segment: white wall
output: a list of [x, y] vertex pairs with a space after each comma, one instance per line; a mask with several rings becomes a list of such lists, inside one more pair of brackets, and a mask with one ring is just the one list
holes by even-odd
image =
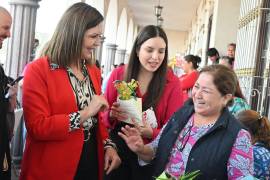
[[212, 30], [211, 35], [210, 43], [210, 47], [216, 47], [219, 51], [221, 56], [226, 54], [227, 44], [231, 43], [232, 42], [236, 42], [237, 33], [238, 25], [240, 10], [240, 0], [216, 0], [215, 3], [213, 18]]
[[188, 34], [187, 32], [171, 30], [165, 29], [165, 31], [167, 35], [168, 39], [169, 53], [169, 59], [174, 58], [177, 52], [178, 53], [184, 53], [185, 49], [185, 39], [187, 38]]

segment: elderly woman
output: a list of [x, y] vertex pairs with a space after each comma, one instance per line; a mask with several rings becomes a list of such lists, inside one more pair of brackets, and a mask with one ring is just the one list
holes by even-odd
[[119, 134], [125, 141], [131, 150], [138, 154], [139, 157], [146, 162], [151, 162], [154, 167], [153, 176], [156, 177], [164, 171], [174, 178], [177, 178], [185, 173], [192, 172], [198, 170], [201, 172], [197, 179], [238, 179], [253, 174], [253, 158], [251, 140], [250, 135], [228, 111], [227, 106], [232, 103], [237, 83], [237, 79], [235, 73], [230, 69], [221, 65], [211, 65], [202, 69], [192, 91], [192, 98], [180, 109], [172, 116], [170, 120], [160, 132], [156, 139], [149, 144], [144, 145], [137, 129], [126, 126]]

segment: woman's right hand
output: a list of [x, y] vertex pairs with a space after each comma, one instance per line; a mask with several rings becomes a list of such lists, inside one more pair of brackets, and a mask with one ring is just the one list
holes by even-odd
[[109, 105], [107, 101], [104, 96], [100, 95], [95, 95], [91, 97], [93, 98], [92, 99], [89, 104], [86, 108], [80, 111], [81, 119], [82, 123], [83, 122], [89, 118], [95, 116], [99, 111], [103, 111], [107, 109], [108, 109]]
[[111, 109], [110, 114], [111, 119], [115, 119], [119, 121], [122, 121], [127, 119], [128, 117], [128, 116], [124, 110], [122, 109], [121, 108], [119, 103], [118, 102], [114, 102], [112, 105]]
[[131, 128], [130, 126], [126, 125], [126, 126], [121, 128], [122, 132], [118, 132], [118, 135], [122, 138], [123, 138], [126, 143], [130, 149], [134, 152], [138, 154], [143, 153], [144, 149], [144, 143], [140, 133], [136, 128]]

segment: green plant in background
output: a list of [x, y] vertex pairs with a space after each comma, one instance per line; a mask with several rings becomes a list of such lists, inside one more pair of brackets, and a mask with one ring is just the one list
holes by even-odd
[[136, 98], [136, 89], [138, 86], [138, 81], [136, 81], [133, 79], [132, 78], [131, 82], [126, 83], [128, 82], [118, 80], [114, 81], [114, 87], [116, 88], [119, 95], [119, 99], [124, 100], [128, 100], [132, 98], [132, 97]]
[[164, 171], [158, 178], [155, 179], [158, 180], [194, 180], [200, 173], [200, 171], [199, 170], [189, 173], [185, 174], [181, 176], [177, 179], [170, 177], [169, 179], [166, 175]]

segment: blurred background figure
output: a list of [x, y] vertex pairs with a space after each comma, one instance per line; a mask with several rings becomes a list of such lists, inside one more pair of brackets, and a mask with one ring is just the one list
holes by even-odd
[[210, 60], [212, 63], [213, 64], [218, 64], [219, 62], [219, 58], [220, 58], [218, 50], [215, 48], [209, 48], [207, 52], [207, 55]]
[[37, 49], [39, 45], [39, 40], [38, 39], [34, 39], [34, 42], [32, 51], [30, 57], [30, 61], [34, 60], [36, 56]]
[[241, 121], [248, 129], [248, 130], [251, 134], [253, 147], [254, 159], [254, 177], [265, 180], [266, 179], [270, 179], [270, 123], [268, 119], [255, 111], [251, 110], [241, 111], [237, 116], [237, 119]]
[[185, 73], [184, 75], [180, 76], [181, 85], [183, 93], [183, 100], [186, 101], [190, 96], [191, 98], [191, 92], [194, 85], [197, 79], [198, 79], [199, 73], [197, 70], [198, 66], [199, 68], [199, 63], [201, 62], [201, 58], [199, 56], [195, 56], [190, 54], [191, 55], [188, 55], [183, 58], [181, 66], [183, 70]]
[[227, 56], [233, 59], [233, 62], [235, 58], [236, 44], [234, 43], [230, 43], [229, 45], [228, 43], [227, 50]]
[[234, 58], [232, 58], [228, 56], [222, 56], [219, 61], [219, 64], [225, 65], [226, 66], [232, 69], [233, 69]]
[[235, 116], [240, 112], [245, 110], [249, 110], [250, 108], [250, 107], [247, 102], [242, 92], [238, 81], [237, 84], [237, 85], [235, 94], [233, 100], [233, 104], [227, 108], [229, 109], [229, 110], [231, 114]]
[[105, 90], [107, 86], [107, 84], [112, 72], [116, 67], [117, 69], [117, 65], [111, 65], [111, 69], [110, 70], [106, 76], [106, 78], [105, 76], [103, 80], [102, 78], [102, 84], [101, 88], [103, 95], [105, 92]]
[[[244, 110], [246, 110], [250, 109], [250, 107], [247, 102], [243, 94], [238, 80], [237, 85], [236, 91], [235, 93], [233, 103], [232, 105], [228, 107], [230, 112], [235, 116], [238, 113]], [[231, 69], [233, 69], [233, 65], [234, 59], [228, 56], [222, 56], [219, 61], [219, 64], [223, 65]]]

